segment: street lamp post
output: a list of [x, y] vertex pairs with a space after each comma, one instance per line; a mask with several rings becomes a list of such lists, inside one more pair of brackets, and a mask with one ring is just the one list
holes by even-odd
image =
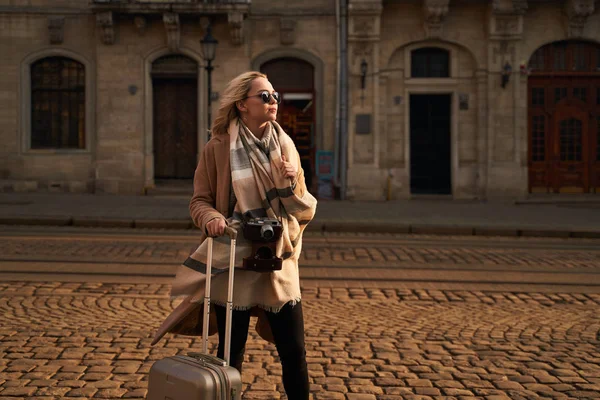
[[218, 42], [211, 34], [211, 27], [212, 26], [208, 25], [206, 33], [204, 37], [200, 42], [202, 47], [202, 54], [203, 58], [206, 62], [205, 68], [207, 72], [208, 108], [208, 128], [209, 130], [208, 137], [210, 140], [211, 132], [211, 111], [212, 89], [211, 74], [213, 69], [212, 62], [215, 57], [216, 49]]

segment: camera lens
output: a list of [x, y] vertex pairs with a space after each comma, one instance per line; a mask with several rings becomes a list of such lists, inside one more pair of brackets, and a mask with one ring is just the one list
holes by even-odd
[[267, 240], [271, 239], [274, 235], [274, 231], [271, 225], [263, 225], [261, 228], [261, 237], [266, 240]]

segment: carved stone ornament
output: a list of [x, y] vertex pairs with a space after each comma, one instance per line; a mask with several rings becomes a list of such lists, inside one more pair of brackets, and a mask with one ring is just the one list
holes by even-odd
[[568, 18], [568, 37], [578, 37], [582, 36], [584, 27], [588, 17], [594, 12], [594, 0], [567, 0], [565, 7], [566, 7], [565, 11]]
[[364, 58], [370, 58], [373, 53], [373, 47], [371, 42], [367, 41], [358, 41], [356, 42], [352, 42], [352, 51], [353, 59], [361, 61]]
[[179, 15], [176, 13], [164, 13], [163, 16], [163, 21], [165, 26], [167, 37], [167, 42], [168, 48], [172, 51], [177, 51], [180, 46], [180, 30]]
[[233, 12], [228, 14], [228, 21], [230, 29], [231, 40], [232, 44], [237, 45], [241, 45], [244, 40], [243, 33], [243, 29], [244, 15], [239, 12]]
[[504, 37], [517, 36], [522, 34], [522, 22], [521, 24], [522, 17], [517, 15], [497, 15], [492, 17], [494, 22], [493, 27], [492, 35], [495, 35]]
[[146, 18], [142, 16], [138, 16], [134, 17], [134, 24], [136, 28], [140, 34], [144, 34], [146, 30], [147, 24]]
[[367, 36], [374, 32], [375, 22], [373, 17], [357, 17], [359, 16], [353, 18], [353, 34], [357, 36]]
[[100, 28], [101, 34], [100, 32], [102, 42], [107, 45], [114, 44], [115, 40], [115, 32], [113, 20], [113, 14], [110, 10], [105, 12], [101, 12], [96, 15], [97, 26]]
[[281, 44], [286, 45], [291, 45], [295, 43], [296, 35], [296, 21], [294, 18], [286, 17], [282, 17], [280, 20], [280, 38]]
[[50, 16], [48, 19], [48, 25], [50, 41], [51, 44], [62, 44], [64, 39], [64, 28], [65, 18], [62, 16]]
[[444, 20], [449, 11], [449, 0], [425, 0], [423, 3], [425, 26], [425, 30], [427, 37], [440, 37], [442, 34]]

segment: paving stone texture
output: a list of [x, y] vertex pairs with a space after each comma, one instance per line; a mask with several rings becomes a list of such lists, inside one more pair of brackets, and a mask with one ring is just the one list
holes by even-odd
[[[360, 288], [303, 288], [307, 349], [313, 399], [381, 400], [402, 399], [591, 399], [600, 397], [600, 294], [419, 290]], [[164, 357], [200, 350], [200, 338], [169, 335], [153, 348], [150, 343], [154, 330], [175, 304], [168, 299], [169, 284], [41, 283], [17, 282], [0, 282], [0, 399], [54, 399], [121, 398], [142, 399], [146, 394], [148, 371], [155, 361]], [[281, 382], [281, 370], [275, 347], [262, 340], [251, 329], [243, 375], [245, 399], [285, 399]], [[210, 346], [214, 350], [216, 337], [211, 337]]]

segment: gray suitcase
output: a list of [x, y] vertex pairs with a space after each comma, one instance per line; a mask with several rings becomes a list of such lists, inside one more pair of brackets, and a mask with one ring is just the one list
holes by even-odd
[[154, 363], [149, 372], [148, 393], [146, 400], [241, 400], [242, 383], [240, 374], [235, 368], [228, 365], [230, 356], [232, 307], [235, 249], [237, 232], [230, 228], [226, 228], [226, 232], [231, 238], [230, 260], [227, 311], [226, 315], [225, 360], [209, 355], [207, 347], [210, 307], [210, 293], [213, 238], [207, 238], [208, 242], [204, 307], [204, 319], [202, 341], [202, 353], [190, 353], [186, 356], [174, 356], [165, 358]]

